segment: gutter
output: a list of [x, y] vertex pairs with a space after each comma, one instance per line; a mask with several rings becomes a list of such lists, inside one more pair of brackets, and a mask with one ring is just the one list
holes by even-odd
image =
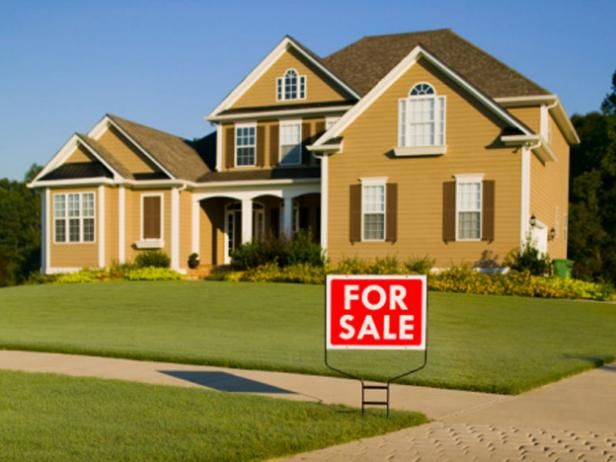
[[505, 146], [524, 146], [533, 152], [543, 163], [550, 162], [554, 162], [558, 160], [555, 154], [545, 139], [539, 135], [511, 135], [501, 136], [500, 139]]

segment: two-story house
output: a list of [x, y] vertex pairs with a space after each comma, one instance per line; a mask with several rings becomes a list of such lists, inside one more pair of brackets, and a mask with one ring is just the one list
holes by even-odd
[[232, 250], [244, 242], [292, 234], [300, 229], [310, 229], [330, 259], [429, 256], [441, 267], [462, 262], [476, 263], [487, 256], [500, 260], [530, 236], [541, 250], [556, 258], [565, 258], [567, 245], [569, 145], [580, 141], [558, 98], [450, 30], [366, 37], [322, 59], [288, 35], [206, 116], [216, 131], [195, 142], [108, 114], [87, 134], [74, 134], [30, 185], [42, 191], [42, 271], [49, 274], [130, 261], [143, 249], [161, 249], [170, 255], [173, 268], [185, 272], [189, 254], [196, 252], [205, 266], [228, 264]]

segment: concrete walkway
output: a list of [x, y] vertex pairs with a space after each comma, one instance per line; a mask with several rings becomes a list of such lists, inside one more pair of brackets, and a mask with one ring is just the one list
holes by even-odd
[[[409, 386], [393, 386], [392, 391], [392, 405], [395, 409], [420, 411], [435, 421], [429, 424], [377, 437], [357, 441], [291, 457], [287, 461], [464, 461], [479, 460], [616, 461], [616, 364], [611, 364], [534, 390], [518, 396], [507, 396]], [[327, 377], [282, 373], [71, 355], [10, 351], [0, 351], [0, 369], [6, 369], [126, 380], [147, 383], [186, 387], [202, 387], [229, 392], [260, 394], [277, 398], [318, 401], [328, 404], [358, 405], [360, 388], [356, 381]]]

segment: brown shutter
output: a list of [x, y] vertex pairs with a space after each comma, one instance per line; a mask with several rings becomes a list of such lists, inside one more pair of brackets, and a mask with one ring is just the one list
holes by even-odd
[[225, 168], [229, 169], [234, 167], [235, 161], [234, 157], [235, 155], [235, 131], [234, 127], [228, 127], [225, 131], [225, 141], [226, 145], [225, 154]]
[[388, 183], [386, 186], [386, 233], [385, 240], [389, 242], [397, 242], [397, 215], [398, 201], [397, 192], [398, 188], [396, 183]]
[[350, 185], [350, 231], [350, 240], [352, 243], [361, 241], [361, 192], [362, 194], [361, 185]]
[[443, 182], [443, 214], [442, 223], [443, 241], [447, 242], [450, 241], [455, 241], [456, 237], [455, 223], [456, 221], [455, 217], [456, 211], [456, 186], [455, 181]]
[[482, 228], [482, 240], [491, 242], [494, 240], [495, 226], [495, 182], [492, 180], [485, 180], [483, 183], [483, 208], [482, 213], [483, 217]]
[[273, 167], [277, 166], [279, 162], [279, 128], [278, 124], [270, 126], [270, 166]]
[[143, 239], [161, 239], [161, 198], [158, 196], [147, 196], [143, 198]]
[[302, 125], [302, 165], [307, 165], [311, 163], [312, 156], [310, 151], [305, 147], [311, 143], [311, 124], [308, 122], [303, 122]]
[[265, 126], [257, 126], [256, 153], [256, 167], [264, 167], [265, 147]]

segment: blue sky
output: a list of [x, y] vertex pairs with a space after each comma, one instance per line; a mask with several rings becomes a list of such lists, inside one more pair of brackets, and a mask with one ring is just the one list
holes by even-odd
[[0, 177], [21, 178], [31, 163], [45, 163], [75, 131], [88, 131], [107, 111], [190, 138], [202, 136], [212, 130], [203, 118], [265, 55], [288, 32], [321, 56], [327, 55], [362, 36], [449, 27], [561, 97], [569, 113], [594, 111], [610, 87], [611, 74], [616, 68], [616, 0], [548, 1], [535, 0], [503, 1], [374, 0], [289, 2], [273, 1], [156, 1], [109, 0], [104, 2], [0, 0]]

